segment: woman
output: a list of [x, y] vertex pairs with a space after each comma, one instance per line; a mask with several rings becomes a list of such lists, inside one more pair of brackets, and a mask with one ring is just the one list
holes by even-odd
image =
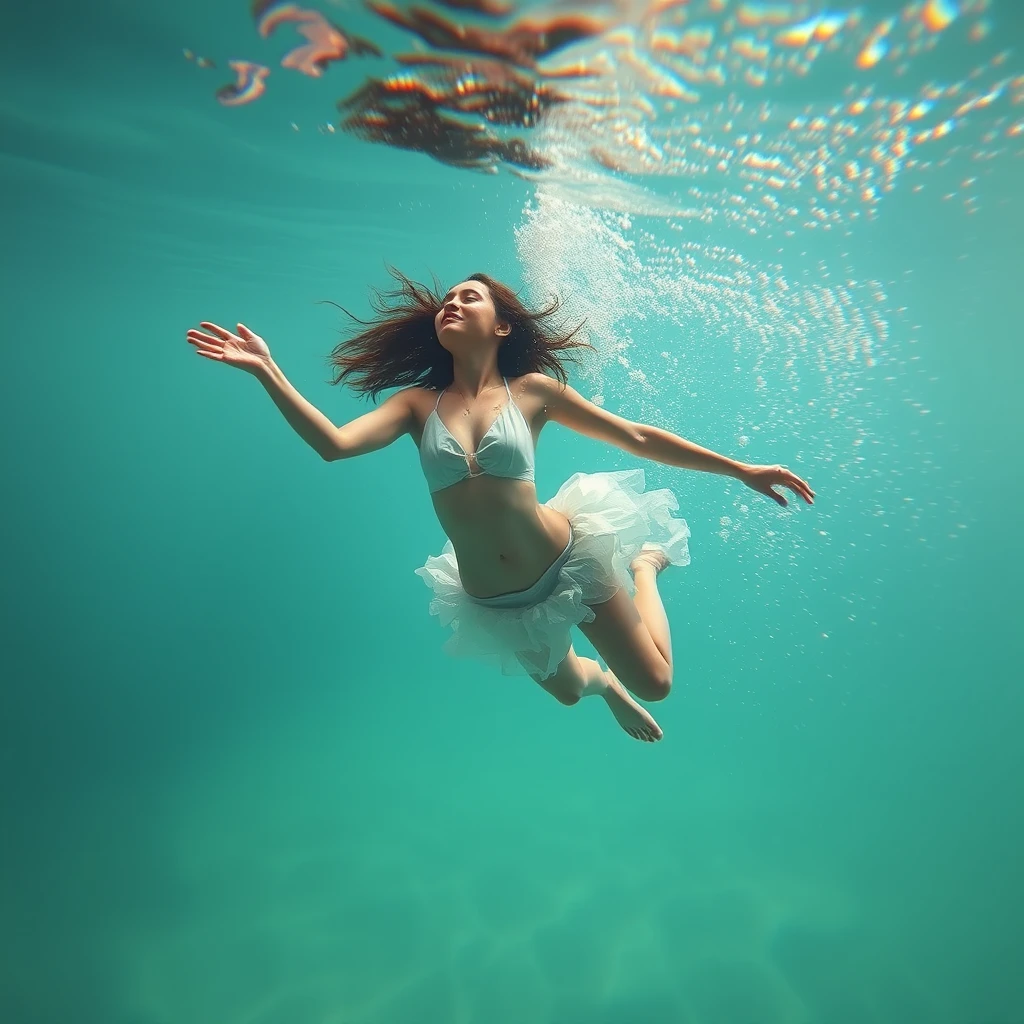
[[[630, 422], [588, 401], [567, 385], [559, 353], [591, 345], [559, 333], [548, 322], [559, 303], [539, 312], [529, 311], [506, 285], [476, 273], [441, 296], [392, 270], [400, 288], [375, 298], [376, 319], [332, 353], [337, 383], [352, 376], [355, 390], [374, 397], [386, 388], [407, 385], [374, 410], [338, 428], [298, 393], [273, 361], [265, 341], [240, 323], [235, 334], [208, 321], [186, 335], [200, 355], [248, 371], [260, 380], [293, 428], [328, 462], [377, 451], [408, 433], [416, 443], [436, 514], [450, 541], [418, 571], [435, 594], [429, 610], [453, 630], [445, 649], [496, 663], [505, 674], [528, 674], [562, 703], [570, 706], [586, 696], [601, 695], [625, 732], [642, 741], [659, 740], [663, 730], [630, 693], [648, 702], [663, 699], [671, 687], [673, 664], [669, 627], [657, 586], [657, 576], [667, 565], [688, 563], [687, 524], [671, 514], [679, 505], [670, 489], [645, 493], [643, 470], [573, 475], [550, 501], [539, 504], [534, 483], [534, 448], [544, 424], [550, 420], [639, 456], [669, 465], [729, 475], [785, 506], [788, 500], [774, 487], [788, 488], [811, 505], [814, 494], [803, 480], [781, 466], [746, 466], [656, 427]], [[574, 653], [569, 631], [577, 625], [609, 666]]]

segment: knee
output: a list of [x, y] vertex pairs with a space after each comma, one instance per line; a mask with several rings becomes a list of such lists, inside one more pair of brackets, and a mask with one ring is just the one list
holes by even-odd
[[666, 666], [665, 670], [654, 673], [645, 678], [640, 696], [646, 701], [653, 702], [665, 699], [668, 695], [672, 688], [673, 676], [671, 666]]
[[577, 684], [572, 680], [565, 679], [557, 674], [546, 678], [534, 673], [530, 673], [532, 679], [556, 699], [560, 703], [566, 706], [576, 705], [581, 700], [582, 692], [582, 686]]

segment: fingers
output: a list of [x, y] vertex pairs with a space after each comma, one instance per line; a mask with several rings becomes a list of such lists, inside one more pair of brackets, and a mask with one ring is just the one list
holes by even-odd
[[186, 337], [188, 341], [194, 344], [202, 344], [219, 348], [223, 348], [223, 340], [193, 329], [188, 331]]
[[814, 502], [815, 493], [806, 482], [783, 466], [754, 467], [746, 482], [754, 489], [771, 498], [782, 507], [787, 507], [789, 503], [786, 497], [775, 488], [780, 487], [787, 488], [811, 506]]
[[791, 473], [790, 475], [794, 483], [798, 486], [800, 495], [805, 498], [809, 504], [813, 504], [814, 493], [807, 482], [801, 478]]
[[239, 322], [237, 328], [239, 336], [245, 340], [250, 340], [254, 335], [245, 325]]
[[207, 322], [200, 322], [200, 326], [205, 328], [210, 331], [219, 338], [223, 340], [227, 340], [232, 336], [231, 332], [211, 322]]
[[788, 488], [809, 504], [813, 504], [814, 494], [807, 482], [790, 471], [780, 466], [777, 470], [779, 478], [774, 483]]
[[206, 358], [218, 361], [223, 361], [225, 343], [219, 339], [195, 330], [190, 330], [187, 334], [187, 341], [195, 346], [197, 354]]
[[[195, 346], [197, 355], [216, 361], [223, 361], [224, 356], [225, 342], [222, 338], [213, 336], [198, 330], [192, 329], [186, 333], [186, 338], [189, 343]], [[203, 323], [208, 326], [222, 331], [215, 325]]]
[[[197, 354], [216, 361], [223, 361], [226, 341], [236, 336], [228, 330], [208, 321], [201, 321], [200, 326], [207, 329], [208, 333], [195, 329], [187, 331], [186, 338], [188, 342], [196, 347]], [[247, 332], [250, 336], [252, 332]]]
[[792, 489], [809, 504], [813, 504], [814, 493], [806, 482], [800, 478], [793, 475]]
[[793, 478], [782, 481], [783, 485], [787, 487], [804, 500], [808, 504], [813, 504], [813, 494], [807, 484], [798, 478], [792, 477]]

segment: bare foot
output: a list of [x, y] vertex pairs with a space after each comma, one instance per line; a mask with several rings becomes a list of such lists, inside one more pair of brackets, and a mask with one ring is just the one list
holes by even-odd
[[647, 742], [654, 742], [662, 738], [663, 732], [649, 713], [630, 696], [614, 674], [606, 669], [607, 687], [602, 695], [617, 721], [627, 733], [637, 739]]
[[635, 573], [638, 567], [647, 566], [654, 568], [656, 574], [660, 572], [670, 564], [670, 560], [663, 550], [651, 544], [645, 544], [630, 564], [630, 569]]

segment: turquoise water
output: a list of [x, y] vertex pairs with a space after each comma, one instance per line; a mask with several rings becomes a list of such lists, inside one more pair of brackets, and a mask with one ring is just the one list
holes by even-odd
[[[1018, 1024], [1024, 1020], [1020, 975], [1021, 853], [1020, 423], [1021, 148], [1012, 88], [926, 145], [874, 200], [840, 193], [831, 232], [789, 220], [725, 218], [705, 178], [626, 171], [581, 188], [570, 161], [550, 175], [481, 174], [328, 130], [337, 97], [397, 68], [386, 58], [333, 64], [320, 80], [278, 67], [286, 32], [261, 40], [243, 4], [138, 5], [108, 0], [5, 13], [0, 171], [5, 201], [5, 537], [0, 1019], [11, 1024], [472, 1024]], [[730, 481], [644, 462], [649, 487], [672, 487], [692, 530], [692, 564], [660, 577], [678, 663], [673, 694], [654, 709], [666, 736], [657, 746], [630, 742], [596, 700], [565, 709], [534, 685], [448, 659], [415, 568], [444, 544], [409, 439], [367, 458], [325, 465], [289, 428], [254, 379], [195, 357], [184, 332], [202, 319], [257, 329], [294, 385], [339, 425], [369, 406], [328, 383], [327, 356], [346, 324], [326, 298], [366, 315], [368, 286], [387, 284], [384, 262], [451, 284], [477, 269], [537, 291], [558, 286], [590, 318], [598, 353], [572, 383], [613, 410], [746, 460], [786, 463], [816, 488], [816, 506], [782, 511]], [[852, 81], [910, 98], [937, 75], [971, 93], [1023, 74], [1021, 13], [1007, 1], [973, 12], [992, 24], [980, 41], [952, 35], [894, 79], [855, 66], [849, 47], [800, 93], [829, 107]], [[547, 499], [572, 472], [630, 468], [636, 458], [550, 426], [538, 447], [538, 494]], [[273, 65], [264, 96], [238, 107], [217, 103], [229, 58]], [[768, 84], [779, 114], [764, 122], [788, 162], [807, 150], [789, 124], [793, 83]], [[391, 54], [409, 41], [355, 6], [323, 8]], [[669, 134], [700, 112], [708, 139], [718, 130], [705, 97], [659, 115]], [[735, 174], [724, 188], [757, 204], [764, 183]], [[899, 7], [867, 4], [860, 32]], [[217, 62], [200, 69], [183, 48]]]

